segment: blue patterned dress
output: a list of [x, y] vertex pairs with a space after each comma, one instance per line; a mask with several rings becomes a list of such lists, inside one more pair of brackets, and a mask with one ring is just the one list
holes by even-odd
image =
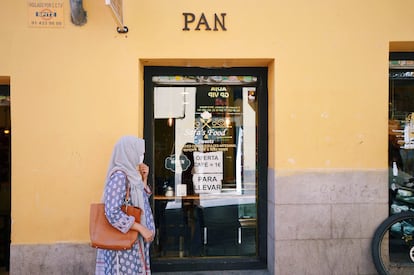
[[[118, 274], [121, 275], [132, 275], [151, 274], [150, 267], [150, 243], [145, 243], [140, 235], [138, 239], [130, 250], [102, 250], [98, 251], [96, 274], [114, 275]], [[105, 212], [110, 223], [119, 230], [125, 233], [131, 228], [135, 221], [134, 217], [126, 215], [121, 209], [126, 193], [126, 176], [122, 171], [117, 171], [112, 175], [105, 191]], [[151, 194], [148, 189], [144, 191], [144, 211], [147, 225], [149, 229], [155, 232], [154, 220], [148, 199]]]

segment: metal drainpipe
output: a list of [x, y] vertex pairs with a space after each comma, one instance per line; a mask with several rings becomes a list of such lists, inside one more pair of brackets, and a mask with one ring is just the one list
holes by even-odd
[[74, 25], [80, 26], [84, 25], [87, 21], [87, 14], [83, 7], [83, 0], [70, 0], [71, 16], [71, 20]]

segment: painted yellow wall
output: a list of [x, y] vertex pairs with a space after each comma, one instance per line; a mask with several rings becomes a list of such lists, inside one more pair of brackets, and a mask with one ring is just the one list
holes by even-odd
[[[103, 0], [83, 1], [88, 14], [88, 22], [83, 28], [72, 25], [69, 18], [69, 1], [65, 1], [65, 27], [61, 29], [42, 29], [28, 28], [27, 1], [3, 0], [0, 4], [0, 76], [10, 76], [12, 108], [12, 240], [13, 244], [28, 243], [88, 242], [88, 212], [89, 202], [100, 200], [107, 163], [114, 143], [119, 136], [126, 134], [143, 135], [143, 65], [224, 66], [269, 66], [269, 147], [270, 167], [279, 171], [316, 169], [385, 169], [387, 160], [387, 136], [388, 54], [390, 41], [414, 41], [414, 2], [406, 0], [361, 1], [357, 0], [328, 1], [324, 0], [268, 1], [200, 1], [178, 0], [143, 1], [125, 0], [125, 23], [129, 29], [128, 34], [117, 34], [113, 18]], [[227, 13], [226, 22], [227, 31], [183, 31], [183, 12], [204, 13], [209, 20], [213, 13]]]

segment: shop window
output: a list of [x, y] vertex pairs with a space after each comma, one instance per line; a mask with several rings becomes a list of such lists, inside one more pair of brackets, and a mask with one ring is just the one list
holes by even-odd
[[[390, 215], [406, 211], [414, 211], [414, 53], [390, 53], [389, 70], [389, 154], [389, 211]], [[409, 222], [397, 223], [390, 228], [388, 245], [389, 257], [389, 261], [393, 264], [403, 266], [412, 263], [407, 254], [407, 245], [402, 241], [407, 232], [414, 232], [414, 224]]]
[[[414, 175], [414, 54], [408, 53], [391, 53], [390, 58], [389, 83], [389, 153], [390, 183], [391, 191], [395, 188], [394, 184], [411, 186]], [[399, 202], [390, 199], [391, 215], [396, 211], [400, 211]], [[391, 199], [395, 198], [393, 195]]]
[[153, 194], [153, 207], [158, 236], [152, 247], [152, 262], [154, 270], [171, 270], [171, 265], [176, 265], [175, 270], [237, 269], [266, 267], [266, 262], [267, 198], [267, 102], [266, 69], [259, 68], [214, 69], [145, 67], [145, 138], [147, 142], [146, 160], [151, 164]]

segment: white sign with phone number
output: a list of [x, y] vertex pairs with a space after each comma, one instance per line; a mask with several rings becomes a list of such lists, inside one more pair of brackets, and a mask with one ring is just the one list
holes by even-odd
[[63, 11], [64, 4], [63, 0], [28, 0], [28, 21], [29, 27], [46, 28], [60, 28], [64, 27], [64, 9]]

